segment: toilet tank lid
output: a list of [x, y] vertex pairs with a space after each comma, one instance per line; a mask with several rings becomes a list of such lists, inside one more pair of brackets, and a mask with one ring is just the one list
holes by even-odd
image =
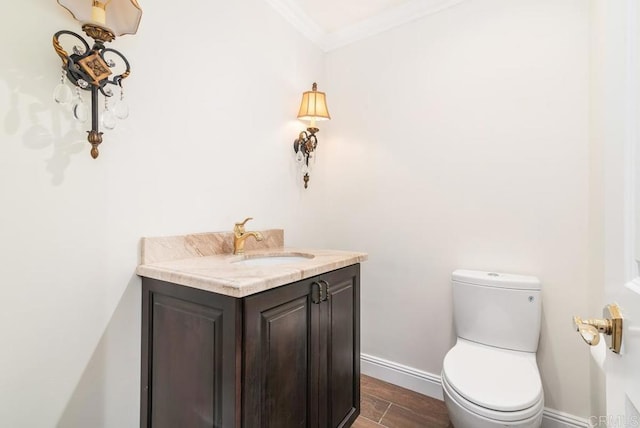
[[456, 282], [467, 283], [467, 284], [489, 286], [499, 288], [541, 290], [541, 283], [537, 277], [531, 276], [491, 272], [457, 269], [452, 274], [452, 280]]

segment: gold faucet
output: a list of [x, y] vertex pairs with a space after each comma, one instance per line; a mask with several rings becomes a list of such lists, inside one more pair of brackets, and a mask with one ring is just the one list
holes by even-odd
[[244, 220], [243, 222], [235, 223], [234, 230], [234, 254], [240, 254], [244, 253], [244, 247], [245, 241], [249, 236], [253, 236], [257, 241], [263, 241], [263, 236], [258, 232], [246, 232], [244, 226], [248, 221], [253, 219], [250, 217]]

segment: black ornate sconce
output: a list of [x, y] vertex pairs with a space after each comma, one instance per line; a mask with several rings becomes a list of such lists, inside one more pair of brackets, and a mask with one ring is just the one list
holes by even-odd
[[[80, 90], [91, 92], [91, 129], [88, 133], [88, 140], [92, 147], [91, 156], [95, 159], [99, 154], [98, 146], [102, 143], [102, 134], [100, 124], [106, 129], [113, 129], [116, 125], [116, 119], [125, 119], [130, 112], [124, 100], [123, 81], [131, 72], [127, 58], [117, 50], [105, 47], [105, 43], [113, 41], [117, 35], [135, 34], [140, 22], [142, 11], [137, 0], [58, 0], [59, 4], [68, 10], [74, 18], [82, 23], [82, 30], [95, 41], [92, 47], [79, 35], [71, 31], [63, 30], [56, 32], [53, 37], [53, 46], [62, 61], [62, 72], [61, 81], [54, 91], [54, 99], [57, 103], [65, 105], [72, 102], [74, 96], [65, 81], [65, 76], [75, 88], [76, 96], [72, 107], [73, 117], [82, 122], [86, 121], [89, 115], [89, 110], [84, 104]], [[74, 45], [71, 55], [67, 53], [59, 41], [64, 34], [74, 38], [81, 44]], [[114, 93], [110, 86], [119, 88], [120, 94], [119, 100], [110, 109], [108, 100]], [[99, 115], [99, 93], [105, 97], [105, 109]]]
[[312, 90], [303, 93], [301, 104], [298, 115], [298, 119], [306, 120], [310, 120], [310, 126], [304, 131], [300, 132], [299, 136], [294, 142], [294, 151], [296, 154], [296, 159], [300, 166], [303, 175], [304, 189], [308, 188], [309, 176], [310, 168], [309, 159], [314, 157], [313, 152], [316, 150], [318, 141], [316, 135], [319, 130], [315, 125], [316, 120], [331, 120], [326, 103], [326, 93], [317, 91], [317, 84], [314, 82], [312, 86]]

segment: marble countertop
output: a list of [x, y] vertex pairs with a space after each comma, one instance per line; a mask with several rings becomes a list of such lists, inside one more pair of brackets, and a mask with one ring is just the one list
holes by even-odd
[[[235, 297], [243, 297], [367, 260], [367, 254], [361, 252], [283, 247], [283, 232], [279, 230], [263, 231], [266, 243], [256, 243], [242, 255], [234, 255], [224, 251], [230, 234], [220, 233], [189, 235], [165, 238], [143, 238], [141, 249], [141, 263], [137, 268], [136, 273], [141, 276], [155, 279]], [[293, 256], [304, 256], [304, 259], [274, 265], [258, 266], [244, 265], [236, 262], [251, 258], [264, 257]]]

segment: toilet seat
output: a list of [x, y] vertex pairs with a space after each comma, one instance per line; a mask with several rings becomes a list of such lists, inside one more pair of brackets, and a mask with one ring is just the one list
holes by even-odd
[[476, 418], [492, 423], [492, 426], [507, 426], [511, 424], [515, 426], [519, 426], [524, 423], [524, 426], [539, 426], [539, 423], [531, 425], [527, 422], [539, 420], [544, 410], [544, 400], [542, 399], [530, 408], [518, 411], [507, 412], [491, 410], [477, 405], [467, 400], [456, 392], [447, 381], [446, 377], [443, 372], [442, 381], [443, 390], [445, 397], [445, 402], [447, 402], [447, 398], [452, 400], [456, 405]]
[[444, 386], [451, 390], [450, 395], [464, 407], [473, 412], [492, 419], [509, 420], [524, 419], [537, 413], [543, 406], [543, 395], [542, 386], [534, 353], [514, 351], [486, 346], [459, 338], [457, 344], [449, 351], [444, 359], [442, 377]]

